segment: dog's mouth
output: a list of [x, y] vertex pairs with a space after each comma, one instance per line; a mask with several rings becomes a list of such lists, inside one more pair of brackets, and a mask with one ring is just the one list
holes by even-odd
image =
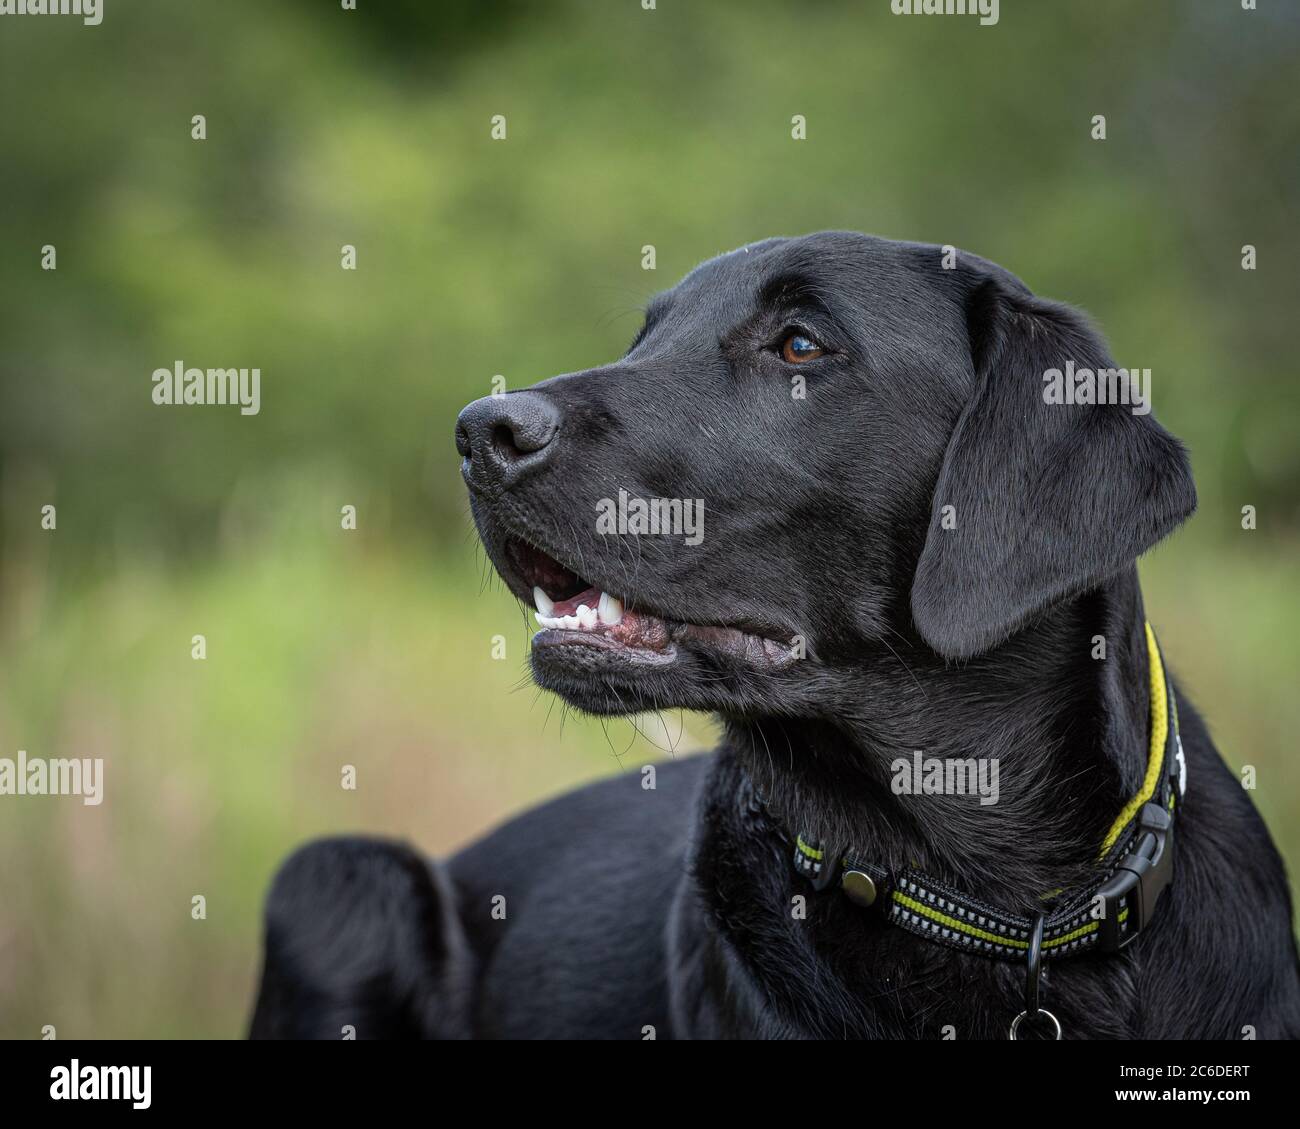
[[732, 626], [694, 623], [639, 607], [635, 598], [624, 592], [617, 595], [591, 582], [535, 546], [519, 539], [510, 539], [506, 551], [511, 566], [522, 586], [531, 591], [535, 618], [541, 629], [533, 638], [534, 650], [564, 647], [580, 647], [605, 653], [610, 659], [642, 665], [665, 665], [675, 661], [680, 647], [730, 658], [753, 668], [780, 669], [796, 657], [790, 643]]

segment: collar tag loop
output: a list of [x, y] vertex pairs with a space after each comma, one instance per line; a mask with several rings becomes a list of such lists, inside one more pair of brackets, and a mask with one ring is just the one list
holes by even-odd
[[1173, 822], [1170, 812], [1157, 803], [1147, 803], [1140, 813], [1132, 850], [1119, 861], [1115, 873], [1096, 893], [1102, 900], [1102, 917], [1099, 923], [1098, 949], [1103, 952], [1117, 952], [1131, 942], [1150, 922], [1160, 895], [1168, 885], [1172, 875]]

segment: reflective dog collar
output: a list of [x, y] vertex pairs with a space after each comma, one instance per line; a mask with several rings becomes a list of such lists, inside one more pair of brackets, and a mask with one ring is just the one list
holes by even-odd
[[1079, 891], [1055, 895], [1045, 901], [1045, 912], [1033, 917], [1003, 911], [912, 870], [895, 873], [855, 854], [851, 848], [834, 852], [802, 833], [795, 838], [794, 865], [820, 891], [836, 883], [853, 902], [883, 912], [887, 921], [924, 938], [976, 955], [1030, 962], [1035, 997], [1038, 959], [1055, 959], [1092, 952], [1111, 953], [1124, 948], [1147, 928], [1172, 872], [1174, 821], [1185, 790], [1186, 767], [1178, 731], [1176, 705], [1153, 630], [1145, 624], [1150, 676], [1149, 764], [1141, 786], [1119, 814], [1104, 839], [1098, 859], [1099, 880]]

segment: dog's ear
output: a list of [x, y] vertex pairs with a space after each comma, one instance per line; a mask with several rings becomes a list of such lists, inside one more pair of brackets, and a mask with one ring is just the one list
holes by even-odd
[[1196, 506], [1195, 490], [1184, 448], [1148, 414], [1151, 405], [1055, 403], [1071, 361], [1075, 371], [1116, 368], [1098, 334], [1076, 310], [1019, 292], [992, 278], [977, 285], [967, 303], [967, 316], [975, 376], [974, 391], [951, 436], [934, 493], [929, 528], [913, 582], [910, 607], [921, 638], [946, 659], [968, 658], [994, 647], [1056, 601], [1093, 587], [1173, 530]]

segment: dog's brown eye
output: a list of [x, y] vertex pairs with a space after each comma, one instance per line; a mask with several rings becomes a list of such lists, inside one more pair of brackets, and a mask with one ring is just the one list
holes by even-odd
[[790, 363], [801, 363], [814, 359], [823, 355], [824, 350], [805, 334], [793, 333], [784, 342], [781, 350], [783, 359]]

